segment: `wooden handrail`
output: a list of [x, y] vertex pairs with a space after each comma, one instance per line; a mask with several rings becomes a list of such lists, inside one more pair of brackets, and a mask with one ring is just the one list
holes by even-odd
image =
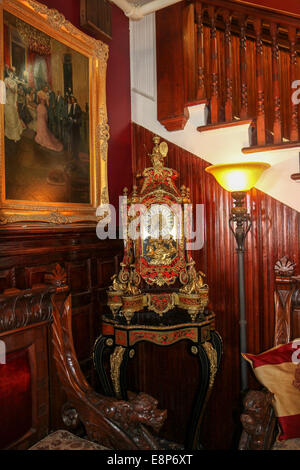
[[264, 6], [255, 4], [251, 4], [247, 2], [238, 0], [209, 0], [205, 3], [208, 3], [217, 7], [220, 9], [226, 9], [235, 12], [239, 12], [251, 17], [259, 18], [263, 20], [267, 20], [271, 22], [277, 23], [287, 27], [292, 26], [299, 27], [300, 21], [300, 15], [295, 14], [287, 12], [280, 12], [274, 9], [269, 8]]

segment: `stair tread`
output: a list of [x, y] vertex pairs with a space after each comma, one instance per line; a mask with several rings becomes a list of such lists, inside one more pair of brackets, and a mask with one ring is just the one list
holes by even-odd
[[248, 119], [242, 120], [243, 119], [238, 119], [236, 120], [235, 120], [227, 122], [220, 122], [212, 124], [208, 124], [203, 126], [200, 126], [196, 129], [200, 132], [217, 129], [229, 127], [233, 127], [233, 126], [249, 124], [249, 126], [252, 122], [252, 119]]
[[276, 144], [272, 143], [260, 146], [254, 146], [246, 147], [242, 148], [242, 152], [245, 154], [260, 152], [276, 150], [294, 148], [300, 147], [300, 141], [289, 141], [287, 142], [283, 142]]

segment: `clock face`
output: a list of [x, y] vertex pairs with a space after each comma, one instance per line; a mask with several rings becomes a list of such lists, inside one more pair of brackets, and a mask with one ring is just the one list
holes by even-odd
[[176, 221], [177, 219], [175, 214], [170, 207], [164, 204], [152, 204], [148, 209], [146, 213], [142, 218], [141, 223], [141, 234], [143, 239], [146, 239], [147, 237], [156, 238], [168, 238], [172, 235], [172, 238], [176, 239], [177, 227]]
[[177, 218], [175, 214], [168, 205], [161, 204], [153, 204], [142, 218], [141, 225], [142, 248], [143, 256], [149, 264], [158, 265], [169, 265], [176, 256], [178, 251], [177, 238]]

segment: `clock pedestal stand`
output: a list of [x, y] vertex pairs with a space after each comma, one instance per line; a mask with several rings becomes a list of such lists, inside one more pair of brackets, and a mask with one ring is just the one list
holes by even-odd
[[[190, 202], [188, 189], [184, 187], [179, 191], [175, 184], [178, 174], [175, 170], [164, 167], [164, 161], [168, 151], [167, 144], [155, 136], [154, 147], [151, 155], [152, 167], [144, 169], [141, 188], [134, 187], [131, 196], [127, 199], [127, 189], [124, 193], [125, 202], [122, 208], [122, 219], [128, 236], [124, 241], [124, 255], [118, 275], [113, 276], [111, 285], [107, 292], [109, 311], [102, 318], [102, 333], [95, 343], [93, 357], [103, 394], [127, 399], [129, 384], [132, 391], [149, 393], [157, 398], [160, 406], [168, 410], [167, 427], [163, 436], [172, 441], [181, 443], [186, 449], [201, 449], [201, 425], [206, 405], [212, 390], [222, 356], [222, 341], [215, 329], [215, 315], [209, 308], [209, 289], [202, 272], [196, 272], [195, 265], [188, 247], [190, 222], [184, 209]], [[146, 353], [146, 347], [153, 348]]]
[[[167, 325], [155, 325], [156, 314], [152, 315], [148, 311], [148, 319], [140, 321], [137, 313], [136, 320], [129, 325], [121, 319], [104, 318], [102, 324], [102, 335], [97, 339], [94, 349], [94, 360], [104, 394], [128, 400], [127, 371], [129, 362], [134, 360], [138, 354], [136, 350], [139, 343], [148, 342], [157, 346], [156, 351], [158, 361], [157, 368], [163, 367], [160, 363], [160, 355], [164, 355], [165, 348], [169, 348], [172, 357], [172, 346], [179, 342], [186, 342], [186, 355], [195, 356], [198, 360], [201, 378], [200, 383], [195, 384], [193, 406], [188, 418], [186, 428], [179, 438], [186, 449], [201, 449], [200, 439], [201, 425], [205, 407], [212, 389], [220, 362], [222, 351], [222, 342], [214, 327], [215, 315], [209, 312], [203, 319], [192, 322], [187, 319], [180, 319], [181, 315], [177, 312], [177, 317]], [[186, 377], [178, 375], [175, 379], [178, 387], [186, 382]], [[160, 388], [165, 387], [164, 394], [172, 397], [173, 390], [168, 390], [168, 384], [162, 383]], [[110, 359], [110, 373], [107, 374], [105, 357], [108, 352]], [[165, 437], [171, 440], [178, 440], [178, 435], [170, 434]], [[148, 368], [146, 358], [138, 368]], [[161, 407], [162, 404], [156, 391], [156, 397]], [[162, 405], [168, 409], [168, 400]], [[176, 415], [172, 419], [176, 423]], [[183, 396], [182, 407], [185, 405]], [[140, 390], [149, 393], [149, 390]]]

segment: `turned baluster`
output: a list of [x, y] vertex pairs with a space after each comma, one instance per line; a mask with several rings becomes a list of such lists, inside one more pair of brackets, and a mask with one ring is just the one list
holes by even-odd
[[232, 17], [229, 11], [225, 11], [223, 15], [224, 20], [225, 24], [225, 62], [226, 84], [226, 89], [225, 112], [225, 121], [227, 122], [232, 121], [233, 116], [232, 83], [232, 60], [231, 37], [231, 25]]
[[197, 99], [201, 99], [205, 98], [205, 90], [204, 67], [204, 45], [203, 22], [203, 6], [200, 0], [197, 0], [195, 6], [196, 19], [197, 33], [197, 66], [198, 64], [197, 73]]
[[211, 46], [211, 98], [210, 102], [211, 106], [211, 123], [213, 124], [219, 122], [219, 89], [218, 66], [218, 57], [217, 40], [216, 17], [216, 11], [213, 6], [209, 6], [208, 11], [210, 20]]
[[[288, 29], [289, 40], [290, 44], [290, 79], [291, 85], [297, 78], [297, 58], [296, 45], [297, 31], [295, 27], [291, 26]], [[299, 141], [298, 116], [298, 104], [291, 102], [290, 114], [290, 141]]]
[[262, 23], [261, 19], [257, 18], [254, 21], [254, 27], [256, 35], [256, 72], [257, 94], [256, 100], [257, 116], [257, 145], [265, 145], [266, 141], [265, 116], [264, 99], [264, 74], [263, 51], [263, 45], [261, 36], [262, 32]]
[[279, 57], [278, 34], [278, 26], [274, 23], [270, 23], [270, 31], [272, 39], [272, 80], [273, 92], [274, 114], [273, 128], [274, 138], [274, 143], [276, 144], [282, 141], [281, 111], [280, 90], [280, 66]]
[[247, 59], [246, 55], [247, 51], [247, 40], [246, 35], [247, 19], [246, 15], [242, 14], [238, 17], [240, 29], [240, 69], [241, 91], [241, 103], [240, 118], [245, 120], [248, 116], [248, 97], [247, 76]]

